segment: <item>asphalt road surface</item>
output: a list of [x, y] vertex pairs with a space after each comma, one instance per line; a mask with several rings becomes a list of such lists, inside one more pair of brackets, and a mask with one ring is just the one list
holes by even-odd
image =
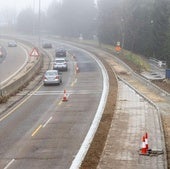
[[[52, 168], [67, 169], [70, 165], [81, 145], [89, 129], [96, 112], [103, 88], [102, 77], [101, 71], [94, 60], [88, 54], [74, 48], [69, 51], [76, 57], [72, 58], [68, 58], [69, 62], [69, 71], [63, 73], [63, 84], [60, 86], [37, 86], [37, 90], [29, 95], [29, 98], [22, 103], [18, 103], [18, 107], [13, 110], [10, 110], [8, 114], [4, 115], [0, 118], [0, 128], [2, 128], [0, 135], [0, 145], [2, 148], [0, 156], [0, 167], [7, 169], [8, 168], [26, 169], [29, 168]], [[164, 154], [157, 156], [143, 156], [139, 155], [139, 151], [141, 144], [141, 136], [147, 131], [149, 135], [149, 147], [156, 150], [164, 150], [161, 127], [159, 120], [157, 109], [137, 93], [126, 85], [119, 81], [119, 91], [117, 107], [113, 122], [108, 138], [98, 169], [109, 168], [130, 168], [128, 169], [136, 168], [157, 168], [161, 169], [164, 168]], [[116, 64], [111, 58], [105, 59], [112, 65], [118, 74], [126, 76], [132, 83], [132, 78], [124, 68]], [[63, 92], [65, 88], [69, 97], [67, 102], [62, 102]], [[74, 74], [74, 67], [76, 61], [80, 71], [78, 74]], [[52, 57], [55, 49], [51, 49], [51, 55]], [[100, 52], [105, 58], [107, 54]], [[139, 90], [143, 88], [138, 85]]]
[[4, 83], [2, 82], [10, 78], [14, 75], [14, 73], [21, 69], [26, 62], [27, 62], [28, 58], [28, 56], [25, 49], [21, 46], [18, 43], [17, 47], [8, 47], [8, 40], [1, 40], [1, 44], [4, 48], [6, 52], [5, 56], [0, 60], [0, 83]]
[[[48, 169], [46, 168], [65, 169], [69, 168], [83, 141], [90, 127], [98, 107], [103, 89], [103, 79], [101, 71], [95, 60], [90, 57], [87, 53], [77, 49], [71, 49], [70, 52], [74, 53], [75, 58], [67, 58], [69, 63], [69, 68], [68, 72], [63, 72], [63, 84], [56, 86], [37, 86], [36, 90], [30, 94], [23, 100], [19, 102], [16, 106], [0, 116], [0, 168], [9, 169], [26, 169], [35, 168]], [[68, 101], [66, 102], [62, 102], [64, 88], [66, 90]], [[75, 73], [75, 61], [79, 67], [79, 73]], [[19, 95], [25, 94], [23, 90]]]

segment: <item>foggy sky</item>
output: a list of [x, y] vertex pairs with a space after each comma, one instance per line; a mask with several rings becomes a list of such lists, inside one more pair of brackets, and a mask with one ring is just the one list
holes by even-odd
[[40, 3], [41, 11], [43, 11], [47, 10], [49, 5], [54, 1], [58, 1], [59, 0], [0, 0], [0, 26], [7, 23], [7, 22], [11, 21], [13, 22], [16, 18], [19, 13], [23, 10], [27, 8], [31, 8], [34, 12], [38, 12], [39, 10], [39, 1], [42, 3]]
[[[39, 10], [39, 1], [40, 1], [41, 12], [42, 11], [46, 11], [51, 3], [54, 1], [58, 2], [63, 0], [1, 0], [0, 1], [0, 25], [2, 25], [7, 22], [7, 20], [14, 20], [13, 18], [17, 18], [15, 17], [23, 10], [27, 8], [31, 8], [34, 12], [38, 12]], [[95, 3], [96, 0], [94, 0]]]
[[[26, 8], [29, 7], [30, 7], [36, 11], [38, 11], [39, 4], [39, 0], [0, 0], [0, 9], [1, 13], [3, 11], [13, 10], [17, 12], [21, 11], [21, 10]], [[55, 0], [40, 0], [41, 4], [41, 10], [46, 10], [51, 2]]]

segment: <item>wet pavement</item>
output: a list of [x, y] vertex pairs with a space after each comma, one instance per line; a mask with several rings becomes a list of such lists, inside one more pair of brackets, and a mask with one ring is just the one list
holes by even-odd
[[157, 108], [137, 93], [131, 88], [127, 85], [120, 81], [119, 82], [119, 91], [117, 103], [117, 107], [113, 119], [112, 125], [110, 129], [107, 141], [99, 164], [97, 169], [118, 169], [116, 168], [123, 169], [144, 169], [142, 168], [149, 169], [162, 169], [166, 168], [165, 158], [165, 154], [156, 155], [150, 156], [144, 156], [139, 154], [142, 142], [142, 137], [147, 131], [148, 135], [148, 139], [149, 149], [157, 151], [161, 151], [165, 152], [164, 147], [164, 142], [161, 127], [160, 120]]

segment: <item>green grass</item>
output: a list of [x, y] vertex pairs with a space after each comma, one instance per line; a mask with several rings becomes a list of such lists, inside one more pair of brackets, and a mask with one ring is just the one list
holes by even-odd
[[145, 58], [141, 56], [128, 51], [125, 51], [124, 49], [123, 53], [124, 55], [123, 56], [128, 60], [132, 62], [139, 67], [141, 71], [149, 71], [150, 70], [150, 66], [149, 65], [145, 59]]
[[[150, 70], [150, 66], [144, 57], [141, 56], [131, 52], [123, 49], [120, 54], [128, 60], [130, 61], [138, 67], [139, 67], [140, 71], [148, 71]], [[116, 53], [115, 48], [114, 46], [110, 45], [102, 44], [102, 48], [104, 48]], [[100, 45], [96, 43], [98, 47]], [[93, 44], [95, 44], [94, 41]]]

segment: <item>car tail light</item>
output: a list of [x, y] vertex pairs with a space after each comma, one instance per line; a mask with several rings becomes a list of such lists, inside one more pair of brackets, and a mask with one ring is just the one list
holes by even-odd
[[59, 79], [59, 75], [58, 77], [57, 75], [55, 79]]
[[47, 79], [44, 75], [44, 80], [46, 80]]

